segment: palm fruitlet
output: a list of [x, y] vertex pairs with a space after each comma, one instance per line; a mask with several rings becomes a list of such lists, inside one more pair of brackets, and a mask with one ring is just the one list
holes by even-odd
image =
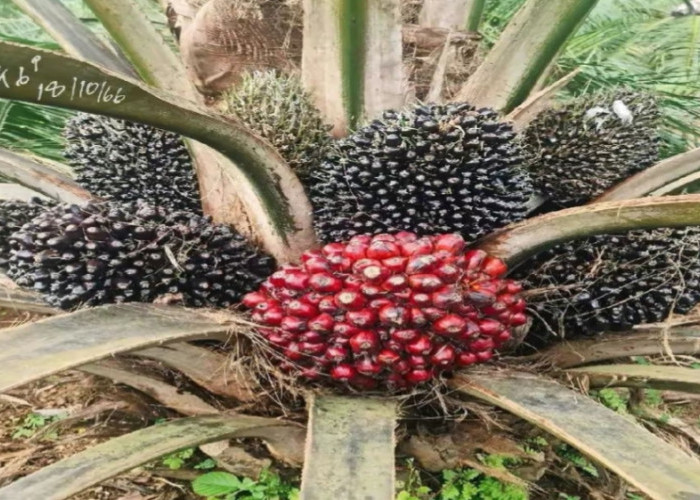
[[511, 125], [498, 121], [497, 113], [489, 109], [476, 109], [468, 104], [420, 105], [408, 113], [385, 112], [382, 120], [377, 120], [338, 143], [318, 170], [314, 172], [310, 189], [317, 231], [324, 242], [343, 241], [355, 235], [402, 231], [411, 231], [421, 235], [456, 232], [470, 241], [525, 217], [527, 203], [534, 191], [528, 174], [521, 168], [522, 156]]
[[183, 211], [177, 212], [139, 202], [127, 204], [104, 202], [81, 207], [74, 205], [60, 205], [44, 212], [25, 225], [10, 238], [11, 250], [9, 275], [21, 286], [32, 287], [43, 294], [49, 304], [68, 310], [77, 306], [136, 301], [150, 302], [166, 294], [179, 296], [186, 305], [226, 307], [236, 303], [243, 294], [255, 288], [274, 268], [273, 260], [250, 247], [242, 237], [225, 226], [212, 224], [209, 218]]
[[465, 250], [465, 240], [456, 233], [422, 238], [406, 231], [393, 234], [355, 236], [346, 244], [336, 243], [326, 244], [321, 250], [305, 252], [300, 266], [285, 266], [270, 276], [257, 291], [245, 296], [242, 303], [253, 310], [252, 319], [263, 326], [258, 330], [271, 348], [272, 357], [283, 370], [297, 372], [307, 380], [346, 383], [359, 390], [381, 387], [392, 390], [408, 388], [432, 379], [441, 372], [489, 360], [496, 349], [511, 337], [511, 328], [526, 323], [525, 302], [519, 295], [521, 287], [517, 282], [503, 278], [507, 268], [502, 261], [478, 250]]
[[8, 266], [10, 254], [10, 238], [13, 233], [18, 230], [26, 223], [30, 221], [54, 203], [37, 198], [33, 198], [30, 202], [26, 202], [17, 200], [6, 200], [0, 201], [0, 271], [6, 271]]
[[225, 112], [239, 120], [257, 134], [267, 140], [275, 147], [296, 173], [304, 181], [322, 160], [331, 145], [330, 127], [324, 123], [320, 113], [314, 105], [309, 94], [304, 90], [300, 80], [295, 76], [279, 74], [273, 71], [247, 73], [243, 75], [242, 81], [226, 94], [223, 101]]
[[201, 214], [201, 205], [196, 177], [189, 154], [180, 136], [147, 125], [96, 115], [80, 113], [68, 122], [65, 131], [67, 146], [63, 153], [76, 173], [76, 181], [93, 194], [104, 199], [125, 202], [141, 200], [154, 205], [176, 210], [188, 210]]
[[624, 179], [656, 163], [659, 158], [659, 139], [658, 134], [660, 115], [655, 99], [651, 96], [622, 90], [615, 93], [582, 98], [560, 107], [544, 111], [528, 126], [523, 135], [528, 165], [537, 189], [557, 207], [572, 207], [588, 202]]
[[663, 321], [671, 313], [686, 314], [700, 301], [700, 227], [690, 227], [683, 229], [664, 229], [635, 231], [622, 235], [601, 235], [581, 241], [562, 244], [533, 258], [516, 273], [530, 293], [529, 304], [536, 311], [532, 334], [546, 338], [552, 334], [569, 337], [628, 329], [635, 325]]

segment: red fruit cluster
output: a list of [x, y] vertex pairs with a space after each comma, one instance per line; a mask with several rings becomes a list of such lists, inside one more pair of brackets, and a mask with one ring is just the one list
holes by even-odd
[[320, 250], [304, 253], [302, 266], [284, 266], [268, 278], [259, 290], [244, 297], [243, 303], [253, 310], [253, 320], [265, 326], [259, 331], [280, 354], [282, 368], [291, 371], [296, 370], [305, 378], [314, 380], [326, 377], [363, 389], [372, 389], [381, 385], [393, 390], [409, 387], [430, 380], [439, 372], [490, 360], [494, 350], [510, 338], [510, 328], [526, 323], [525, 302], [519, 295], [521, 285], [503, 277], [507, 268], [502, 261], [478, 250], [464, 251], [465, 243], [460, 236], [451, 234], [419, 238], [412, 233], [403, 232], [394, 235], [356, 236], [346, 244], [330, 243]]

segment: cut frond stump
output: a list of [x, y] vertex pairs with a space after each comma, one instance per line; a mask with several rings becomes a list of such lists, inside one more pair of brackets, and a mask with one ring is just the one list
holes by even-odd
[[5, 391], [60, 371], [86, 364], [113, 355], [159, 344], [225, 335], [240, 329], [246, 323], [234, 316], [227, 315], [227, 323], [211, 319], [201, 313], [182, 308], [140, 304], [124, 304], [90, 308], [73, 313], [60, 315], [17, 327], [5, 329], [0, 337], [0, 391]]
[[302, 476], [301, 500], [326, 500], [330, 498], [360, 500], [369, 498], [389, 499], [394, 497], [394, 470], [395, 429], [397, 414], [397, 402], [389, 399], [356, 398], [335, 396], [316, 396], [311, 399], [307, 443], [306, 459]]
[[644, 365], [634, 364], [612, 364], [575, 368], [567, 370], [567, 374], [577, 379], [582, 379], [591, 387], [627, 387], [646, 388], [684, 392], [700, 394], [700, 370], [679, 366]]

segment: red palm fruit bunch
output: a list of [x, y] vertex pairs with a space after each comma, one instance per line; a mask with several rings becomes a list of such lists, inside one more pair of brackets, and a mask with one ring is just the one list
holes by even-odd
[[430, 380], [441, 372], [489, 360], [497, 348], [511, 337], [511, 328], [526, 323], [525, 302], [519, 295], [521, 285], [504, 277], [507, 265], [479, 250], [465, 250], [465, 242], [460, 235], [450, 234], [419, 238], [413, 233], [401, 232], [394, 235], [356, 236], [346, 243], [331, 243], [318, 250], [305, 252], [300, 266], [285, 265], [269, 277], [258, 291], [245, 295], [243, 303], [253, 310], [253, 320], [262, 325], [259, 332], [271, 346], [283, 370], [299, 374], [307, 380], [329, 379], [338, 383], [348, 383], [356, 389], [386, 388], [393, 390], [408, 388]]

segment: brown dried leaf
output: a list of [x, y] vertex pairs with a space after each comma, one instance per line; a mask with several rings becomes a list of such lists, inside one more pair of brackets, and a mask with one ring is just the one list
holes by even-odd
[[464, 466], [467, 461], [476, 461], [478, 452], [483, 452], [531, 460], [537, 457], [522, 450], [517, 443], [505, 433], [494, 429], [486, 433], [481, 423], [463, 422], [454, 426], [448, 434], [432, 435], [423, 433], [410, 436], [401, 446], [402, 451], [415, 457], [426, 470], [437, 472], [446, 469], [451, 469]]
[[33, 446], [20, 450], [16, 452], [3, 454], [0, 459], [3, 463], [3, 466], [0, 470], [0, 480], [13, 477], [21, 471], [24, 465], [36, 455], [36, 451], [43, 447], [39, 446]]
[[221, 453], [214, 458], [219, 466], [235, 475], [257, 479], [260, 475], [262, 471], [268, 468], [272, 465], [272, 461], [267, 458], [257, 458], [252, 455], [239, 446], [229, 446]]

